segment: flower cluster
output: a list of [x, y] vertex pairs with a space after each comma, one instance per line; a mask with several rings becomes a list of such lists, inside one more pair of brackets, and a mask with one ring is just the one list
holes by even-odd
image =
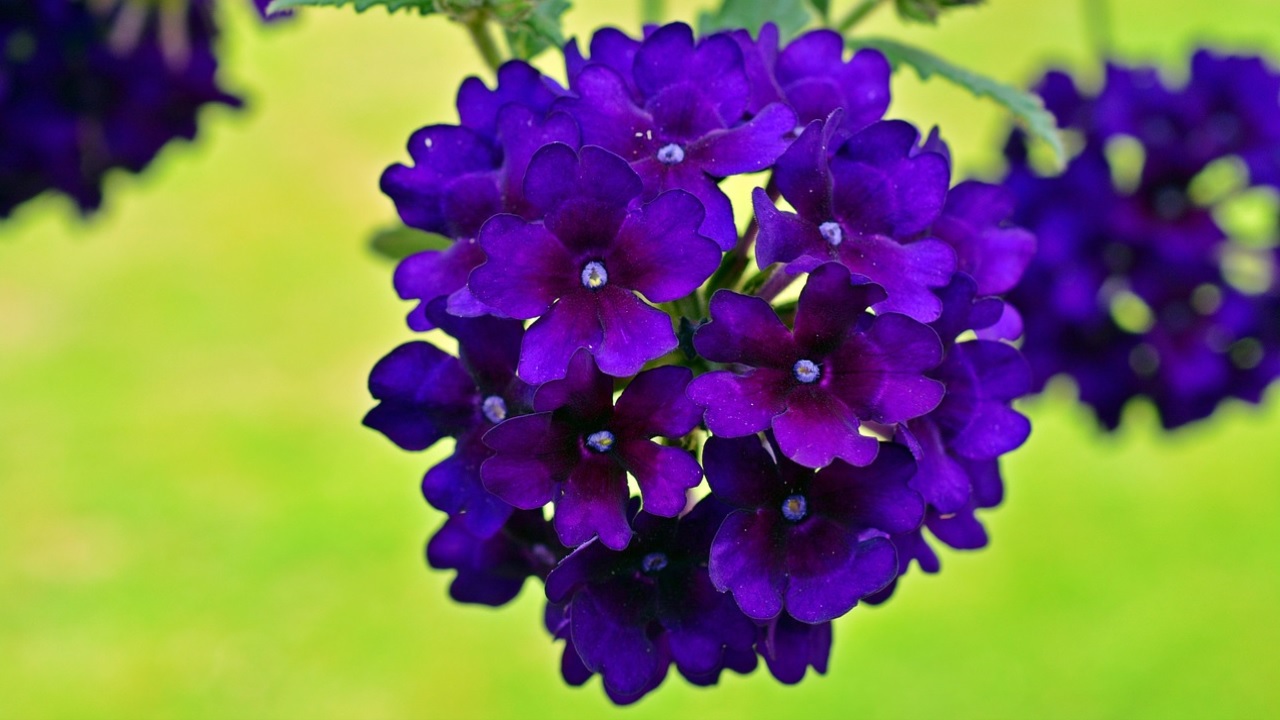
[[1080, 398], [1109, 430], [1118, 426], [1125, 403], [1136, 396], [1150, 397], [1167, 429], [1207, 417], [1229, 396], [1257, 403], [1268, 384], [1280, 374], [1280, 315], [1273, 236], [1261, 243], [1228, 231], [1239, 197], [1271, 194], [1280, 186], [1280, 75], [1257, 58], [1222, 56], [1200, 50], [1193, 56], [1188, 80], [1179, 88], [1164, 83], [1154, 68], [1107, 65], [1104, 85], [1096, 96], [1085, 95], [1064, 72], [1049, 72], [1037, 88], [1062, 126], [1078, 137], [1081, 149], [1061, 176], [1047, 177], [1035, 173], [1023, 136], [1015, 131], [1005, 151], [1011, 167], [1003, 184], [1018, 197], [1017, 222], [1037, 232], [1041, 249], [1024, 282], [1009, 298], [1026, 319], [1025, 352], [1038, 389], [1055, 375], [1068, 374], [1077, 384]]
[[[381, 182], [406, 225], [452, 238], [452, 246], [407, 256], [394, 273], [397, 293], [416, 304], [407, 321], [413, 330], [438, 329], [458, 341], [456, 357], [420, 340], [402, 345], [374, 366], [369, 387], [378, 404], [364, 422], [409, 451], [454, 437], [454, 452], [425, 474], [423, 494], [450, 518], [427, 546], [430, 565], [458, 571], [450, 592], [458, 602], [505, 604], [530, 576], [545, 582], [548, 631], [564, 642], [562, 674], [574, 686], [598, 673], [614, 702], [632, 702], [661, 684], [672, 666], [691, 683], [714, 684], [723, 671], [750, 672], [762, 660], [786, 684], [827, 668], [833, 621], [864, 600], [883, 602], [913, 557], [929, 572], [938, 568], [922, 530], [959, 549], [986, 544], [974, 511], [1000, 502], [999, 458], [1025, 441], [1030, 425], [1010, 404], [1029, 389], [1029, 373], [1009, 340], [1022, 330], [999, 296], [1017, 283], [1035, 248], [1032, 235], [1007, 223], [1011, 201], [1000, 187], [967, 181], [951, 187], [949, 154], [936, 133], [925, 139], [908, 123], [887, 120], [889, 65], [873, 50], [846, 56], [839, 34], [815, 30], [780, 48], [775, 27], [695, 37], [688, 26], [672, 23], [636, 39], [609, 28], [596, 33], [585, 56], [574, 43], [566, 47], [567, 87], [519, 61], [502, 66], [495, 89], [471, 78], [458, 91], [459, 124], [423, 127], [408, 142], [412, 164], [388, 167]], [[772, 176], [750, 199], [754, 215], [743, 233], [721, 179], [768, 170]]]
[[0, 217], [7, 217], [15, 207], [49, 189], [68, 195], [86, 214], [101, 205], [103, 176], [116, 167], [139, 173], [173, 138], [194, 138], [198, 110], [207, 104], [240, 105], [240, 100], [217, 85], [216, 35], [209, 0], [189, 0], [166, 4], [129, 0], [90, 2], [82, 0], [0, 0]]

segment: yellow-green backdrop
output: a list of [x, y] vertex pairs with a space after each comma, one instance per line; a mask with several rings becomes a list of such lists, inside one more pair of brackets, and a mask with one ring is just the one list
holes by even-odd
[[[1280, 392], [1261, 409], [1230, 403], [1210, 422], [1162, 436], [1148, 407], [1133, 408], [1122, 433], [1104, 436], [1064, 392], [1024, 404], [1036, 425], [1029, 444], [1008, 459], [1006, 505], [987, 514], [993, 544], [981, 553], [946, 553], [940, 576], [911, 573], [887, 607], [859, 609], [838, 622], [830, 673], [784, 688], [762, 671], [696, 690], [676, 678], [633, 709], [614, 711], [597, 684], [567, 689], [558, 677], [558, 651], [540, 627], [539, 588], [531, 583], [514, 605], [498, 610], [456, 605], [445, 597], [450, 574], [427, 570], [420, 549], [443, 517], [420, 500], [417, 481], [434, 456], [405, 454], [358, 424], [368, 406], [365, 373], [380, 355], [408, 337], [386, 264], [366, 253], [365, 234], [394, 215], [376, 184], [382, 167], [403, 158], [407, 134], [422, 124], [454, 121], [454, 88], [482, 66], [457, 28], [437, 19], [320, 9], [266, 30], [232, 0], [224, 2], [226, 79], [252, 99], [247, 113], [206, 112], [198, 143], [169, 148], [145, 177], [111, 177], [106, 212], [82, 223], [63, 200], [42, 198], [0, 226], [0, 718], [598, 718], [618, 714], [634, 718], [1253, 718], [1280, 717]], [[1025, 82], [1050, 60], [1093, 73], [1078, 1], [992, 0], [985, 9], [955, 11], [937, 28], [904, 28], [884, 13], [867, 30], [911, 40], [1010, 82]], [[1196, 42], [1280, 53], [1280, 4], [1270, 0], [1114, 0], [1114, 32], [1120, 56], [1181, 64]], [[943, 127], [962, 172], [996, 169], [1004, 115], [960, 90], [897, 77], [892, 115]], [[580, 35], [605, 22], [636, 30], [639, 12], [630, 1], [579, 0], [569, 28]], [[681, 18], [697, 8], [673, 3]]]

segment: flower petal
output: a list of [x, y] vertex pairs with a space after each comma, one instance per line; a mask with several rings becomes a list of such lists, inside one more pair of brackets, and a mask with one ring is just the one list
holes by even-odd
[[749, 435], [768, 429], [774, 418], [786, 410], [786, 388], [792, 382], [788, 371], [764, 368], [753, 370], [740, 376], [727, 371], [714, 371], [695, 378], [688, 388], [687, 394], [693, 401], [706, 409], [704, 420], [712, 433], [729, 437], [739, 437]]
[[827, 466], [838, 457], [854, 465], [866, 465], [875, 458], [878, 446], [876, 439], [859, 433], [860, 420], [856, 413], [823, 388], [799, 388], [788, 395], [786, 412], [773, 419], [772, 425], [779, 447], [786, 456], [798, 464], [813, 468]]
[[791, 334], [766, 300], [721, 289], [714, 294], [709, 305], [711, 322], [700, 327], [694, 337], [694, 345], [701, 356], [714, 362], [743, 364], [754, 367], [790, 368], [797, 358]]
[[775, 460], [758, 435], [750, 435], [739, 438], [716, 436], [706, 439], [703, 448], [703, 462], [709, 486], [716, 498], [737, 508], [752, 509], [780, 499], [779, 495], [783, 485], [780, 479]]
[[655, 199], [627, 217], [620, 229], [615, 243], [603, 261], [610, 274], [610, 281], [620, 287], [638, 291], [652, 302], [666, 302], [685, 297], [699, 288], [717, 269], [721, 256], [720, 248], [710, 239], [697, 232], [703, 217], [703, 206], [694, 196], [681, 190], [663, 192]]
[[647, 362], [658, 358], [676, 348], [678, 343], [670, 317], [665, 313], [643, 302], [631, 292], [615, 286], [608, 286], [596, 294], [598, 318], [602, 336], [598, 344], [590, 347], [602, 372], [617, 377], [625, 377], [637, 374]]
[[575, 293], [562, 299], [526, 330], [521, 350], [518, 371], [519, 378], [533, 386], [564, 377], [574, 354], [580, 349], [598, 347], [603, 336], [595, 300], [584, 291]]
[[626, 515], [628, 492], [624, 471], [610, 458], [600, 453], [583, 456], [570, 473], [556, 502], [553, 523], [561, 542], [567, 546], [580, 545], [597, 536], [603, 545], [613, 550], [622, 550], [629, 544], [632, 533]]
[[702, 469], [692, 455], [681, 448], [661, 445], [650, 440], [634, 437], [623, 440], [615, 451], [623, 468], [636, 478], [643, 501], [644, 512], [664, 517], [675, 517], [688, 505], [687, 491], [698, 485], [702, 477]]
[[738, 510], [726, 517], [716, 535], [712, 545], [709, 563], [710, 578], [718, 590], [731, 592], [739, 606], [747, 616], [757, 620], [766, 620], [777, 616], [783, 609], [783, 596], [787, 581], [779, 555], [780, 515], [775, 512]]
[[677, 366], [663, 366], [640, 373], [628, 386], [614, 406], [612, 426], [619, 432], [645, 438], [656, 436], [680, 438], [692, 431], [701, 419], [702, 409], [687, 396], [686, 390], [692, 379], [692, 370]]
[[580, 285], [579, 271], [569, 253], [557, 238], [543, 224], [529, 223], [514, 215], [497, 215], [484, 224], [480, 234], [480, 243], [489, 259], [471, 273], [468, 286], [479, 300], [514, 318], [526, 319], [543, 315], [557, 298]]

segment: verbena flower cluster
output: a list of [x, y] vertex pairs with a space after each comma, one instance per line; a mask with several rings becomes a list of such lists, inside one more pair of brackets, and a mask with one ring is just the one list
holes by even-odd
[[[881, 120], [889, 104], [889, 65], [875, 50], [847, 55], [838, 33], [813, 31], [780, 48], [776, 27], [696, 37], [684, 24], [671, 24], [637, 39], [607, 28], [592, 37], [588, 54], [567, 46], [567, 88], [520, 61], [503, 65], [495, 89], [469, 78], [458, 91], [459, 124], [426, 126], [409, 138], [410, 164], [388, 167], [381, 182], [406, 225], [453, 239], [448, 249], [412, 254], [394, 272], [397, 293], [416, 304], [407, 321], [414, 331], [437, 329], [457, 341], [456, 356], [422, 340], [403, 344], [375, 365], [368, 385], [378, 403], [364, 421], [406, 450], [423, 450], [452, 437], [454, 450], [422, 479], [426, 500], [450, 516], [426, 547], [431, 566], [457, 571], [450, 592], [460, 602], [500, 605], [515, 597], [529, 576], [545, 582], [547, 630], [564, 643], [562, 675], [576, 686], [597, 673], [614, 702], [630, 703], [661, 684], [672, 666], [691, 683], [714, 684], [723, 671], [751, 672], [760, 659], [785, 684], [827, 669], [833, 621], [862, 601], [883, 602], [913, 558], [929, 573], [939, 568], [923, 529], [953, 548], [980, 548], [987, 540], [975, 511], [1001, 502], [999, 457], [1025, 442], [1030, 425], [1010, 404], [1030, 389], [1030, 373], [1009, 339], [1019, 335], [1018, 319], [998, 297], [1017, 283], [1034, 250], [1034, 237], [1006, 221], [1013, 207], [1005, 189], [973, 181], [951, 186], [949, 153], [935, 132], [925, 139], [907, 122]], [[720, 187], [724, 177], [770, 171], [752, 196], [750, 223]]]
[[138, 173], [174, 138], [194, 138], [199, 108], [212, 103], [238, 107], [240, 100], [219, 87], [214, 46], [217, 35], [209, 0], [191, 0], [159, 4], [137, 0], [0, 0], [0, 217], [7, 217], [18, 205], [50, 189], [68, 195], [85, 213], [101, 205], [103, 177], [115, 167]]
[[[1280, 289], [1276, 284], [1275, 189], [1280, 187], [1280, 75], [1257, 57], [1221, 56], [1202, 49], [1193, 56], [1185, 85], [1172, 86], [1151, 67], [1107, 66], [1103, 86], [1096, 96], [1083, 93], [1066, 73], [1050, 72], [1037, 89], [1062, 126], [1072, 132], [1081, 148], [1062, 175], [1048, 178], [1034, 171], [1022, 133], [1015, 132], [1005, 151], [1011, 168], [1003, 184], [1019, 199], [1015, 220], [1039, 236], [1039, 252], [1022, 285], [1009, 297], [1026, 318], [1025, 352], [1038, 390], [1055, 374], [1069, 375], [1102, 424], [1113, 430], [1120, 423], [1123, 405], [1138, 395], [1151, 399], [1168, 429], [1209, 416], [1223, 399], [1233, 397], [1256, 403], [1280, 371]], [[1227, 231], [1243, 197], [1270, 199], [1271, 228], [1258, 239]]]

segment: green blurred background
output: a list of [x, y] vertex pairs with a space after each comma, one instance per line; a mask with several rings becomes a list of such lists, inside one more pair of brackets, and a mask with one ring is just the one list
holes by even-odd
[[[226, 77], [253, 99], [250, 112], [208, 111], [197, 143], [169, 148], [145, 177], [112, 177], [106, 211], [86, 224], [61, 199], [41, 198], [0, 227], [0, 716], [11, 718], [588, 718], [613, 713], [597, 683], [571, 690], [558, 679], [558, 650], [540, 628], [540, 592], [531, 583], [514, 605], [498, 611], [454, 604], [445, 597], [451, 575], [426, 569], [421, 546], [443, 518], [420, 499], [417, 482], [434, 455], [407, 455], [358, 423], [370, 403], [363, 381], [374, 360], [408, 336], [386, 264], [366, 253], [367, 232], [395, 215], [376, 185], [382, 167], [404, 158], [408, 133], [422, 124], [455, 121], [452, 98], [460, 79], [482, 68], [459, 29], [436, 19], [320, 9], [264, 30], [238, 2], [224, 4]], [[909, 575], [887, 607], [859, 609], [838, 622], [830, 673], [784, 688], [760, 670], [707, 691], [675, 679], [625, 714], [633, 718], [849, 717], [1256, 718], [1280, 716], [1280, 522], [1280, 392], [1261, 409], [1230, 403], [1212, 421], [1163, 437], [1148, 407], [1132, 407], [1124, 431], [1106, 437], [1061, 389], [1024, 406], [1036, 424], [1030, 443], [1007, 460], [1008, 502], [987, 516], [993, 544], [981, 553], [947, 553], [940, 576]], [[953, 12], [938, 28], [904, 28], [884, 13], [867, 30], [910, 40], [1008, 81], [1026, 82], [1050, 59], [1088, 72], [1089, 45], [1078, 3], [1065, 0], [993, 0], [986, 9]], [[1121, 57], [1180, 63], [1196, 42], [1280, 53], [1280, 4], [1270, 0], [1116, 0], [1113, 30]], [[1005, 119], [998, 109], [938, 82], [923, 86], [906, 72], [896, 78], [893, 115], [944, 127], [962, 171], [992, 172]], [[634, 3], [578, 0], [569, 29], [582, 36], [601, 23], [638, 28]]]

